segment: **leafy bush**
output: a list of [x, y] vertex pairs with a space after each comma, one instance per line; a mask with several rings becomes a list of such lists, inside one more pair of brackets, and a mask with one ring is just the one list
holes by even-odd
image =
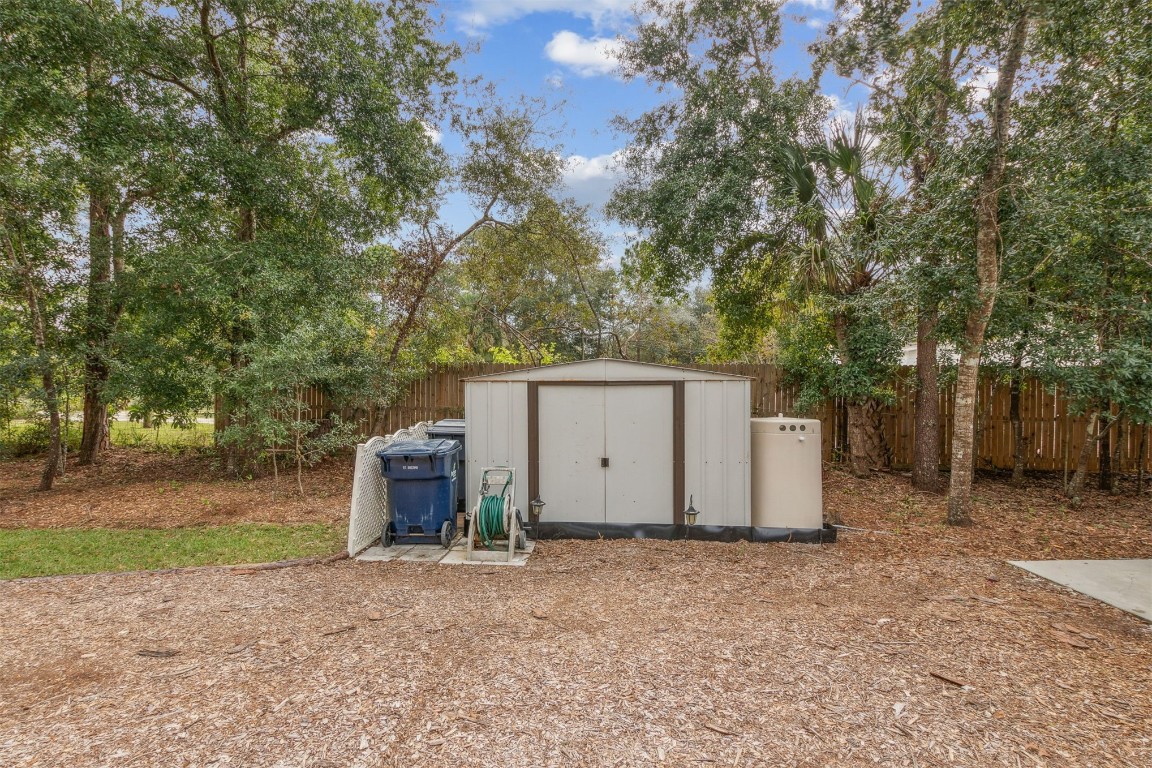
[[[11, 425], [8, 429], [0, 433], [0, 457], [9, 458], [17, 458], [36, 455], [47, 451], [49, 442], [49, 425], [47, 419], [39, 418], [28, 423]], [[80, 429], [74, 428], [65, 431], [66, 443], [68, 452], [79, 451]]]

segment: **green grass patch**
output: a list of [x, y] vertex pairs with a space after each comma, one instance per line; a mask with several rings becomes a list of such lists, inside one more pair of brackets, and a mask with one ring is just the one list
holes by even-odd
[[317, 524], [283, 526], [264, 524], [240, 524], [226, 526], [167, 529], [0, 529], [0, 579], [38, 576], [143, 570], [188, 566], [254, 563], [330, 554], [340, 551], [344, 545], [344, 531], [333, 526]]
[[214, 428], [212, 424], [193, 424], [187, 427], [178, 427], [166, 424], [145, 429], [140, 422], [130, 422], [114, 421], [111, 426], [110, 435], [112, 444], [116, 446], [152, 450], [170, 450], [203, 449], [212, 447], [214, 443]]
[[[112, 421], [110, 429], [110, 435], [113, 446], [173, 453], [211, 449], [214, 445], [214, 425], [195, 423], [183, 428], [167, 424], [146, 428], [139, 422]], [[46, 421], [22, 421], [16, 420], [0, 430], [0, 457], [18, 457], [39, 454], [48, 450], [48, 427]], [[63, 436], [71, 454], [78, 451], [83, 426], [77, 422], [62, 427]]]

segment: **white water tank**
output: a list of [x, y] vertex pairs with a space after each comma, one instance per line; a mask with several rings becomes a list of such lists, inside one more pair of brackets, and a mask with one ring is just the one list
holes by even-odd
[[823, 526], [822, 484], [821, 421], [814, 419], [773, 417], [751, 419], [751, 520], [754, 527], [817, 529]]

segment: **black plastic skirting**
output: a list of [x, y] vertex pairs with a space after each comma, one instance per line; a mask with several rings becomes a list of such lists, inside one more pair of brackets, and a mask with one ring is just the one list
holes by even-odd
[[536, 539], [631, 539], [686, 540], [727, 542], [746, 541], [761, 543], [777, 542], [830, 543], [836, 541], [836, 530], [829, 526], [818, 529], [804, 529], [761, 527], [658, 524], [620, 524], [568, 522], [540, 522], [531, 531], [531, 536]]

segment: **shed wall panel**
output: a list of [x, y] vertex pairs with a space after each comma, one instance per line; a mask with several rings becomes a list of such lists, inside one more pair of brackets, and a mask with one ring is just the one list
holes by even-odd
[[729, 525], [751, 525], [750, 467], [750, 439], [749, 430], [750, 382], [729, 381], [721, 383], [726, 392], [726, 405], [725, 422], [727, 426], [726, 440], [728, 461], [726, 465], [726, 486], [729, 490], [729, 498], [726, 510]]
[[484, 467], [511, 466], [516, 470], [516, 497], [513, 503], [526, 514], [527, 504], [527, 385], [522, 382], [491, 381], [470, 383], [466, 389], [465, 411], [467, 449], [467, 502], [469, 511], [476, 505], [481, 471]]
[[739, 526], [750, 524], [750, 498], [748, 420], [746, 416], [750, 395], [748, 383], [744, 381], [691, 381], [685, 383], [685, 491], [701, 514], [698, 522], [702, 524]]

